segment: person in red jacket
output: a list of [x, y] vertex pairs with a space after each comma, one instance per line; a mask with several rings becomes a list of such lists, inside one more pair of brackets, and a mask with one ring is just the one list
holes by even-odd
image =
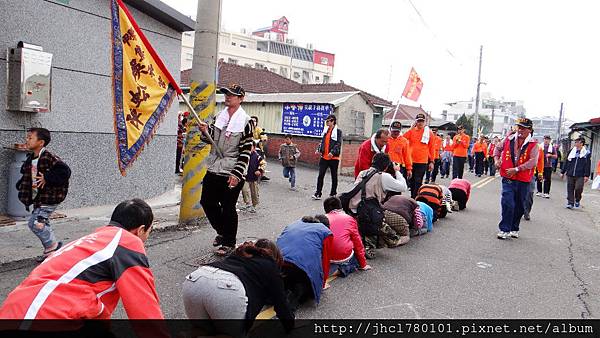
[[470, 197], [471, 188], [471, 184], [468, 180], [456, 178], [457, 179], [453, 179], [448, 187], [452, 194], [452, 200], [457, 202], [460, 210], [465, 209], [468, 201]]
[[376, 133], [371, 136], [371, 138], [364, 141], [359, 148], [358, 155], [355, 165], [354, 177], [356, 178], [361, 171], [368, 169], [371, 167], [373, 156], [377, 153], [388, 153], [387, 146], [388, 141], [390, 134], [389, 130], [381, 128]]
[[500, 171], [502, 178], [502, 185], [501, 206], [502, 214], [499, 226], [498, 239], [518, 238], [520, 221], [524, 213], [524, 206], [533, 176], [534, 168], [536, 167], [539, 153], [537, 142], [532, 138], [533, 126], [532, 121], [527, 118], [518, 118], [516, 122], [517, 130], [512, 132], [506, 137], [504, 141], [496, 146], [494, 157], [496, 166]]
[[26, 279], [9, 294], [0, 309], [0, 319], [110, 319], [120, 299], [129, 319], [163, 319], [163, 314], [160, 308], [152, 272], [149, 267], [144, 245], [152, 230], [153, 214], [149, 204], [139, 199], [123, 201], [114, 209], [109, 225], [101, 227], [94, 232], [68, 244], [48, 257], [44, 262], [34, 269]]
[[330, 224], [330, 229], [333, 234], [333, 240], [330, 260], [331, 264], [330, 272], [336, 270], [333, 274], [345, 277], [357, 269], [364, 270], [369, 270], [372, 268], [366, 263], [365, 251], [358, 228], [356, 220], [352, 217], [344, 213], [340, 199], [334, 196], [326, 199], [323, 203], [325, 212]]

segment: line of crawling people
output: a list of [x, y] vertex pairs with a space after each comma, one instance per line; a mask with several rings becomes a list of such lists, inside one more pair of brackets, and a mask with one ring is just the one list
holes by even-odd
[[[244, 335], [251, 327], [256, 317], [266, 305], [272, 305], [286, 332], [294, 328], [295, 311], [304, 303], [311, 301], [319, 303], [323, 290], [328, 288], [327, 277], [334, 275], [345, 277], [358, 270], [371, 270], [363, 243], [372, 243], [376, 246], [396, 247], [407, 243], [410, 237], [431, 231], [432, 223], [454, 208], [465, 208], [470, 192], [470, 184], [465, 180], [455, 179], [450, 186], [432, 194], [429, 185], [423, 186], [416, 200], [400, 195], [407, 190], [407, 183], [387, 154], [379, 153], [373, 157], [372, 166], [358, 175], [354, 197], [351, 191], [338, 197], [330, 196], [323, 201], [323, 214], [303, 217], [285, 227], [276, 240], [264, 239], [243, 243], [222, 260], [201, 266], [186, 277], [183, 286], [183, 304], [188, 318], [209, 320], [202, 322], [211, 334], [221, 333], [236, 336]], [[144, 245], [152, 230], [153, 214], [148, 204], [140, 199], [123, 201], [114, 210], [109, 223], [92, 233], [62, 247], [47, 258], [14, 290], [10, 293], [0, 309], [0, 319], [109, 319], [120, 299], [129, 319], [164, 319]], [[383, 217], [365, 216], [365, 200], [378, 200], [382, 207]], [[218, 321], [221, 319], [239, 319], [236, 321]]]
[[[256, 122], [248, 116], [240, 105], [245, 94], [239, 84], [219, 89], [225, 96], [225, 107], [211, 124], [200, 123], [200, 130], [211, 137], [220, 149], [212, 148], [206, 160], [207, 168], [200, 201], [211, 225], [217, 234], [212, 244], [223, 259], [197, 268], [183, 279], [183, 304], [188, 318], [207, 320], [209, 334], [223, 333], [233, 336], [245, 335], [265, 305], [272, 305], [286, 332], [293, 329], [296, 310], [305, 302], [319, 303], [323, 290], [328, 288], [327, 279], [332, 275], [343, 277], [358, 270], [372, 270], [366, 259], [373, 259], [377, 248], [402, 246], [414, 237], [432, 231], [434, 222], [445, 217], [447, 213], [465, 208], [470, 195], [471, 185], [467, 180], [455, 178], [447, 187], [435, 184], [422, 184], [415, 176], [423, 177], [428, 163], [419, 163], [419, 157], [413, 163], [412, 179], [408, 184], [400, 166], [391, 160], [387, 153], [379, 151], [379, 138], [388, 134], [383, 131], [367, 142], [376, 146], [367, 153], [358, 154], [362, 164], [368, 156], [368, 166], [357, 172], [353, 190], [338, 195], [334, 194], [323, 201], [323, 214], [306, 216], [286, 226], [275, 241], [266, 238], [236, 246], [238, 217], [235, 204], [242, 189], [254, 148], [253, 136]], [[6, 298], [0, 309], [0, 319], [110, 319], [120, 299], [129, 319], [164, 319], [144, 245], [151, 233], [154, 216], [151, 207], [141, 199], [125, 200], [116, 206], [108, 224], [85, 236], [65, 245], [49, 239], [42, 261]], [[46, 130], [32, 130], [28, 135], [28, 144], [40, 161], [28, 160], [22, 170], [25, 179], [20, 182], [22, 201], [38, 210], [48, 198], [48, 189], [61, 186], [59, 203], [66, 195], [68, 184], [52, 179], [46, 184], [35, 184], [52, 172], [60, 157], [42, 166], [42, 155], [51, 138]], [[417, 127], [412, 138], [422, 140], [424, 116], [418, 116]], [[334, 141], [319, 150], [336, 157], [340, 154]], [[330, 118], [328, 135], [342, 135], [335, 125], [335, 118]], [[49, 223], [34, 216], [43, 229], [50, 231]], [[429, 164], [433, 164], [433, 146], [428, 146], [431, 151]], [[67, 183], [70, 173], [65, 169], [64, 178]], [[404, 196], [411, 185], [411, 197]], [[225, 323], [219, 319], [238, 319]], [[39, 172], [32, 173], [34, 165]]]

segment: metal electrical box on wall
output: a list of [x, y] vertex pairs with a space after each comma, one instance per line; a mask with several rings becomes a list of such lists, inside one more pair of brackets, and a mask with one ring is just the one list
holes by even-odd
[[19, 42], [16, 48], [9, 48], [7, 51], [7, 110], [11, 111], [34, 112], [51, 112], [51, 79], [52, 53], [43, 52], [42, 47], [20, 42]]

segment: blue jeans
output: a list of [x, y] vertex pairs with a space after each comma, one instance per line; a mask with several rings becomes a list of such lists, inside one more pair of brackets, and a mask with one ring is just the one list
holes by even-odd
[[522, 182], [505, 178], [502, 178], [502, 188], [501, 207], [502, 217], [499, 226], [500, 231], [506, 232], [515, 231], [519, 231], [519, 226], [521, 218], [524, 214], [525, 202], [530, 189], [531, 182]]
[[38, 208], [34, 208], [31, 217], [29, 218], [28, 225], [30, 229], [40, 240], [45, 249], [51, 248], [55, 244], [56, 240], [53, 230], [50, 225], [49, 217], [54, 211], [58, 205], [43, 205]]
[[351, 273], [357, 270], [359, 266], [358, 260], [356, 258], [354, 253], [349, 260], [345, 261], [347, 262], [333, 263], [330, 264], [330, 268], [329, 275], [332, 275], [334, 272], [339, 271], [340, 273], [340, 277], [346, 277]]
[[295, 167], [284, 167], [283, 170], [283, 175], [285, 178], [289, 178], [289, 182], [290, 182], [292, 188], [296, 187], [295, 186], [296, 175], [295, 172]]

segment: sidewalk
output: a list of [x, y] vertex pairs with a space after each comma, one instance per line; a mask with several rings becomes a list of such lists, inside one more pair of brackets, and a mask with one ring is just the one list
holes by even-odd
[[[18, 267], [31, 264], [34, 260], [43, 250], [38, 238], [28, 229], [27, 220], [18, 220], [16, 224], [0, 227], [0, 272], [11, 270]], [[64, 244], [90, 233], [100, 226], [107, 224], [116, 204], [106, 205], [73, 209], [59, 209], [58, 212], [68, 217], [53, 219], [51, 223], [57, 237]], [[145, 201], [152, 207], [154, 214], [154, 229], [162, 229], [176, 226], [178, 222], [179, 206], [181, 190], [181, 177], [176, 177], [173, 189], [161, 195]]]

